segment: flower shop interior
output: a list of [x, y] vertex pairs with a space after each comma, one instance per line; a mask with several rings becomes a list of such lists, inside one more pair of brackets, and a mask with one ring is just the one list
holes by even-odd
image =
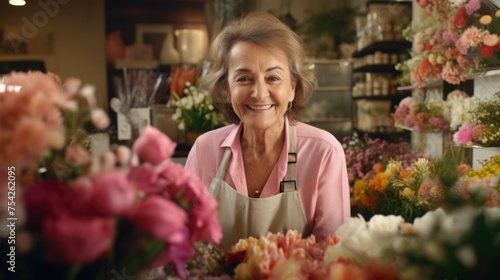
[[[1, 0], [0, 5], [0, 168], [1, 207], [0, 250], [8, 266], [0, 274], [0, 279], [288, 279], [291, 275], [306, 279], [500, 279], [495, 267], [500, 261], [500, 0], [277, 0], [87, 0]], [[331, 132], [344, 147], [351, 198], [351, 218], [328, 239], [321, 243], [292, 231], [239, 241], [229, 252], [220, 252], [209, 243], [218, 235], [209, 225], [216, 220], [216, 208], [182, 167], [197, 136], [226, 124], [213, 106], [207, 92], [199, 85], [211, 64], [207, 55], [211, 41], [229, 21], [253, 10], [265, 10], [275, 15], [303, 39], [308, 63], [315, 71], [318, 81], [301, 121]], [[173, 185], [167, 204], [151, 199], [130, 209], [138, 194], [128, 186], [141, 184], [129, 178], [149, 179], [151, 166], [163, 171], [161, 177]], [[174, 213], [185, 220], [149, 215], [148, 211]], [[119, 185], [113, 190], [88, 191], [95, 185]], [[144, 184], [143, 196], [156, 191]], [[151, 227], [152, 222], [170, 226]]]

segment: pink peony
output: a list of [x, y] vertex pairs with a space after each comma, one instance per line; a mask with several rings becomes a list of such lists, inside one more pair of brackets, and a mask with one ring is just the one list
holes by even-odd
[[455, 144], [456, 143], [462, 145], [466, 145], [470, 142], [472, 141], [472, 127], [467, 125], [465, 125], [461, 127], [460, 128], [453, 136]]
[[159, 130], [151, 126], [148, 126], [141, 135], [134, 143], [132, 149], [139, 157], [142, 160], [156, 165], [169, 158], [173, 155], [176, 145], [176, 143], [172, 141], [164, 134]]
[[51, 261], [73, 263], [80, 263], [91, 262], [104, 255], [109, 251], [113, 244], [116, 224], [114, 219], [100, 218], [83, 218], [61, 217], [57, 219], [49, 219], [44, 222], [43, 230], [43, 234], [46, 241], [46, 258]]
[[128, 180], [125, 172], [117, 171], [110, 171], [108, 172], [104, 172], [97, 175], [92, 178], [93, 190], [93, 194], [92, 203], [96, 211], [101, 214], [108, 215], [116, 215], [123, 214], [129, 211], [135, 201], [136, 193], [136, 187], [130, 182]]
[[128, 214], [129, 219], [139, 228], [152, 236], [168, 242], [170, 244], [174, 243], [179, 244], [185, 242], [186, 237], [184, 233], [186, 229], [187, 219], [187, 214], [177, 205], [171, 201], [159, 196], [149, 196], [144, 199], [131, 210]]
[[180, 205], [186, 205], [188, 209], [192, 209], [189, 217], [191, 229], [191, 241], [199, 241], [203, 240], [218, 243], [222, 237], [222, 233], [220, 225], [218, 221], [217, 209], [218, 205], [216, 200], [210, 194], [207, 187], [196, 175], [193, 171], [184, 169], [182, 165], [174, 163], [168, 163], [158, 169], [158, 178], [155, 184], [157, 185], [156, 189], [161, 189], [163, 187], [168, 196], [177, 198]]

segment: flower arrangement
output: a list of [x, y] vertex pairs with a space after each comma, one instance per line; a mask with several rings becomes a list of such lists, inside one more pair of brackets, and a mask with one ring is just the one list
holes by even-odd
[[[461, 102], [456, 103], [452, 110], [452, 117], [461, 121], [457, 131], [454, 133], [453, 138], [454, 142], [459, 145], [470, 146], [475, 145], [489, 147], [496, 147], [500, 146], [500, 92], [496, 92], [492, 97], [484, 98], [474, 96], [474, 97], [467, 98]], [[459, 123], [457, 120], [455, 123]]]
[[419, 24], [410, 25], [403, 33], [408, 40], [414, 42], [415, 46], [412, 56], [417, 58], [407, 65], [411, 70], [411, 78], [412, 84], [418, 87], [424, 86], [427, 81], [434, 78], [441, 78], [451, 84], [458, 84], [464, 81], [472, 74], [499, 67], [500, 63], [498, 51], [500, 47], [500, 22], [498, 8], [489, 1], [473, 0], [456, 1], [452, 0], [441, 0], [425, 1], [419, 0], [418, 4], [424, 9], [428, 11], [431, 15], [428, 19]]
[[167, 105], [172, 108], [175, 108], [175, 112], [172, 117], [173, 120], [179, 121], [179, 129], [184, 130], [201, 133], [212, 130], [222, 123], [212, 103], [207, 91], [199, 88], [187, 81], [182, 97], [173, 91], [172, 96]]
[[371, 277], [380, 277], [380, 279], [394, 279], [394, 270], [384, 265], [380, 265], [375, 262], [361, 266], [351, 261], [347, 254], [336, 257], [336, 252], [327, 253], [330, 247], [338, 243], [344, 236], [340, 237], [331, 234], [324, 242], [318, 243], [313, 235], [305, 238], [295, 231], [289, 231], [284, 234], [280, 233], [269, 233], [265, 236], [258, 238], [251, 238], [242, 239], [228, 252], [229, 256], [239, 256], [240, 261], [236, 261], [236, 266], [234, 270], [234, 279], [287, 279], [291, 278], [302, 279], [340, 279], [356, 275], [360, 279], [367, 279]]
[[447, 103], [442, 100], [430, 100], [419, 102], [416, 98], [410, 97], [406, 97], [401, 100], [393, 115], [395, 125], [406, 127], [418, 132], [426, 131], [431, 132], [444, 131], [449, 129], [449, 119], [447, 113]]
[[349, 183], [352, 187], [356, 180], [361, 179], [366, 180], [375, 174], [374, 165], [385, 165], [391, 160], [399, 160], [403, 168], [406, 168], [413, 164], [417, 158], [424, 157], [426, 156], [421, 153], [419, 153], [412, 150], [408, 142], [402, 139], [391, 142], [378, 138], [372, 139], [366, 133], [361, 139], [356, 133], [351, 136], [344, 138], [342, 142], [345, 153]]
[[[55, 75], [39, 73], [13, 73], [4, 78], [5, 91], [0, 95], [2, 111], [7, 121], [0, 124], [0, 140], [7, 141], [15, 133], [21, 143], [1, 142], [0, 151], [2, 167], [9, 168], [9, 186], [2, 180], [2, 193], [10, 193], [5, 198], [10, 208], [1, 209], [3, 217], [15, 218], [16, 260], [12, 267], [21, 279], [41, 278], [60, 279], [110, 279], [114, 277], [139, 277], [153, 273], [160, 275], [165, 273], [164, 267], [168, 267], [181, 277], [185, 275], [185, 264], [194, 253], [193, 243], [198, 242], [208, 242], [217, 243], [221, 237], [221, 231], [217, 216], [217, 203], [194, 173], [170, 161], [176, 144], [155, 128], [148, 126], [130, 148], [125, 146], [115, 146], [98, 156], [94, 156], [76, 140], [84, 137], [86, 131], [73, 125], [91, 120], [98, 127], [107, 127], [107, 118], [89, 109], [93, 107], [93, 91], [85, 87], [80, 90], [80, 81], [73, 79], [63, 84]], [[2, 230], [2, 250], [7, 248], [3, 238], [13, 233]], [[39, 165], [53, 170], [39, 175]]]
[[[16, 166], [19, 175], [18, 180], [28, 185], [33, 182], [38, 173], [38, 168], [45, 162], [55, 163], [68, 161], [69, 165], [77, 165], [79, 160], [85, 158], [88, 153], [89, 140], [82, 128], [90, 123], [94, 129], [101, 130], [107, 128], [110, 122], [108, 117], [104, 110], [97, 108], [94, 93], [95, 87], [88, 85], [82, 86], [81, 81], [73, 78], [67, 80], [63, 86], [58, 76], [39, 72], [13, 72], [8, 75], [3, 76], [0, 85], [0, 117], [3, 121], [0, 125], [0, 166], [5, 168], [10, 165]], [[73, 176], [76, 174], [67, 174], [59, 173], [58, 176]], [[72, 168], [74, 172], [78, 168]]]

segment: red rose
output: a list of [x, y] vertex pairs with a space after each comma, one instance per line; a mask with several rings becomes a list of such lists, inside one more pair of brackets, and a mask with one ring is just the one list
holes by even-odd
[[466, 13], [465, 6], [462, 6], [457, 12], [455, 16], [454, 17], [453, 22], [454, 26], [458, 28], [462, 28], [465, 27], [468, 21], [468, 17]]
[[488, 46], [484, 44], [483, 43], [480, 47], [480, 52], [482, 56], [486, 58], [490, 58], [495, 52], [499, 50], [500, 46], [499, 44], [497, 44], [493, 46]]

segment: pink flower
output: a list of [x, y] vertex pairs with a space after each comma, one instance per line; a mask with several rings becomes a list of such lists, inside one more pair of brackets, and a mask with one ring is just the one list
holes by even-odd
[[172, 163], [168, 163], [158, 169], [158, 179], [155, 183], [160, 190], [162, 185], [169, 197], [173, 197], [177, 198], [180, 205], [185, 205], [188, 209], [192, 209], [189, 218], [190, 221], [191, 241], [197, 241], [203, 240], [218, 243], [222, 237], [222, 233], [220, 225], [218, 221], [217, 202], [210, 194], [207, 187], [197, 176], [193, 171], [185, 169], [180, 164]]
[[464, 8], [466, 11], [467, 15], [471, 15], [481, 7], [481, 0], [471, 0], [466, 4], [465, 4]]
[[461, 127], [453, 136], [455, 143], [462, 145], [467, 145], [471, 140], [472, 142], [472, 127], [468, 126], [469, 125], [465, 125]]
[[474, 125], [472, 128], [472, 140], [476, 142], [480, 142], [484, 134], [484, 133], [488, 131], [488, 125], [482, 124], [478, 124], [480, 125]]
[[36, 229], [41, 227], [43, 223], [46, 219], [55, 218], [63, 216], [85, 215], [91, 213], [92, 204], [90, 202], [92, 195], [92, 190], [83, 186], [79, 184], [71, 187], [62, 182], [54, 180], [45, 180], [34, 185], [27, 189], [24, 195], [26, 206], [26, 211], [28, 215], [28, 224]]
[[176, 143], [172, 141], [164, 134], [159, 130], [151, 126], [148, 126], [141, 135], [134, 143], [132, 149], [139, 157], [142, 160], [156, 165], [169, 158], [173, 155], [174, 150], [176, 146]]
[[117, 171], [111, 171], [109, 172], [104, 172], [97, 175], [92, 178], [93, 190], [93, 194], [92, 203], [96, 211], [101, 214], [108, 215], [117, 215], [126, 213], [133, 205], [136, 195], [136, 191], [135, 186], [128, 181], [125, 172]]
[[93, 261], [106, 254], [112, 247], [115, 235], [115, 220], [103, 218], [83, 218], [61, 217], [57, 219], [49, 219], [45, 221], [43, 228], [43, 235], [46, 241], [46, 256], [48, 260], [70, 263], [83, 263]]
[[[185, 268], [186, 264], [194, 254], [195, 252], [190, 242], [183, 242], [178, 244], [167, 244], [162, 252], [152, 263], [152, 267], [163, 266], [166, 264], [172, 264], [178, 276], [183, 280], [187, 272]], [[185, 232], [185, 240], [189, 240], [187, 232]]]
[[170, 244], [174, 243], [179, 244], [186, 241], [186, 239], [184, 232], [187, 221], [187, 214], [181, 208], [171, 201], [155, 195], [147, 197], [144, 199], [132, 209], [128, 215], [129, 218], [136, 226], [152, 236], [166, 241]]

